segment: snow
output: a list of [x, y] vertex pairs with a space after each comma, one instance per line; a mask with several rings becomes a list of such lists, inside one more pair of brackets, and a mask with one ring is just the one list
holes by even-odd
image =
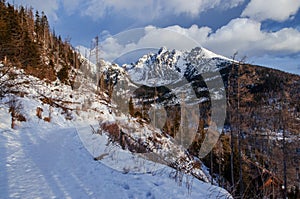
[[[169, 163], [181, 163], [176, 161], [181, 158], [186, 158], [184, 148], [175, 145], [168, 137], [162, 137], [160, 148], [155, 148], [153, 143], [148, 139], [155, 133], [160, 134], [152, 125], [141, 125], [133, 119], [117, 111], [111, 111], [119, 104], [110, 104], [94, 92], [97, 88], [92, 76], [101, 70], [113, 69], [122, 75], [117, 77], [126, 83], [134, 89], [138, 86], [129, 81], [126, 72], [130, 75], [133, 70], [126, 71], [118, 66], [101, 60], [99, 69], [83, 56], [87, 69], [92, 73], [91, 77], [85, 77], [79, 72], [75, 82], [81, 86], [73, 91], [70, 86], [62, 84], [58, 81], [51, 83], [47, 83], [31, 76], [25, 75], [22, 70], [16, 70], [20, 78], [14, 81], [21, 83], [14, 88], [15, 92], [25, 91], [25, 97], [9, 95], [0, 100], [0, 198], [118, 198], [231, 198], [225, 190], [187, 175], [183, 178], [183, 185], [179, 186], [174, 177], [175, 170], [161, 164], [145, 159], [145, 156], [134, 154], [115, 145], [107, 145], [109, 138], [103, 131], [101, 135], [92, 133], [91, 125], [97, 130], [100, 121], [105, 122], [116, 122], [125, 133], [130, 134], [131, 129], [135, 129], [135, 135], [151, 147], [156, 156], [162, 157]], [[140, 73], [134, 74], [136, 79], [140, 79], [142, 83], [146, 83], [158, 76], [168, 76], [171, 81], [181, 79], [185, 71], [185, 62], [179, 58], [183, 52], [175, 51], [169, 54], [166, 49], [162, 49], [160, 57], [166, 65], [177, 65], [180, 71], [174, 69], [161, 71], [160, 68], [148, 68], [146, 82], [144, 78], [145, 62], [152, 56], [145, 56], [136, 68]], [[9, 112], [8, 102], [13, 98], [17, 99], [21, 106], [20, 112], [25, 116], [27, 122], [16, 122], [15, 129], [11, 129], [11, 117]], [[206, 182], [209, 178], [209, 174], [203, 165], [202, 169], [192, 170]], [[43, 118], [39, 119], [35, 114], [38, 107], [43, 109]], [[57, 104], [51, 106], [40, 99], [46, 97], [53, 101]], [[185, 168], [190, 169], [191, 158], [182, 164]], [[51, 115], [50, 124], [42, 119]], [[102, 161], [95, 161], [94, 157], [102, 157]], [[192, 185], [191, 190], [184, 185]], [[127, 92], [127, 90], [118, 90], [118, 92]], [[66, 112], [61, 107], [70, 109]], [[167, 80], [162, 79], [162, 85]]]
[[[140, 173], [147, 173], [154, 172], [166, 166], [159, 164], [155, 162], [148, 161], [140, 157], [140, 155], [136, 155], [130, 152], [125, 150], [121, 150], [118, 146], [110, 144], [111, 145], [107, 145], [108, 141], [108, 136], [104, 133], [100, 134], [102, 135], [92, 133], [91, 126], [83, 125], [76, 126], [77, 132], [84, 146], [90, 154], [94, 157], [101, 157], [101, 163], [113, 169], [121, 172]], [[91, 125], [97, 130], [98, 124]]]
[[221, 69], [218, 67], [220, 63], [230, 63], [235, 61], [216, 54], [206, 49], [201, 47], [197, 47], [189, 51], [168, 50], [166, 47], [162, 47], [157, 53], [150, 53], [143, 56], [134, 64], [125, 64], [125, 69], [133, 82], [149, 86], [159, 86], [175, 84], [179, 81], [183, 79], [186, 72], [188, 72], [188, 65], [191, 64], [198, 74], [203, 74], [207, 72], [217, 72]]
[[213, 53], [215, 52], [209, 51], [209, 50], [202, 47], [201, 48], [203, 52], [204, 57], [202, 58], [210, 58], [210, 59], [214, 58], [218, 58], [226, 60], [232, 62], [233, 62], [235, 61], [224, 56]]
[[185, 185], [179, 186], [177, 182], [168, 176], [175, 170], [166, 167], [161, 168], [152, 172], [140, 173], [125, 173], [106, 166], [98, 161], [94, 161], [93, 157], [83, 143], [76, 127], [88, 128], [87, 121], [67, 121], [59, 113], [59, 109], [54, 109], [53, 114], [53, 123], [48, 123], [35, 118], [33, 108], [39, 106], [46, 109], [48, 105], [42, 104], [38, 101], [26, 97], [19, 99], [24, 107], [28, 121], [24, 123], [19, 123], [16, 129], [11, 129], [10, 126], [11, 119], [6, 105], [0, 105], [0, 194], [0, 198], [225, 198], [229, 195], [224, 190], [209, 184], [193, 179], [191, 192], [189, 192]]

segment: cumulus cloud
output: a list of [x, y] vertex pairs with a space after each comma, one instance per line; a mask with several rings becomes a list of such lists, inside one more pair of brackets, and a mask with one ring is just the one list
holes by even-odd
[[255, 20], [262, 21], [269, 19], [282, 22], [288, 19], [294, 15], [295, 14], [296, 14], [300, 7], [300, 1], [298, 0], [251, 0], [243, 12], [241, 16], [244, 17], [249, 17]]
[[231, 20], [226, 26], [224, 26], [219, 29], [214, 33], [209, 36], [203, 44], [209, 48], [219, 53], [229, 56], [234, 54], [234, 52], [238, 52], [243, 55], [248, 56], [256, 56], [261, 54], [286, 55], [300, 52], [300, 33], [297, 29], [289, 28], [282, 29], [276, 32], [266, 32], [261, 29], [261, 23], [250, 19], [241, 18]]
[[147, 26], [143, 28], [134, 29], [123, 32], [111, 37], [106, 38], [101, 44], [101, 48], [102, 56], [105, 60], [112, 61], [129, 52], [142, 50], [144, 53], [144, 49], [149, 49], [157, 51], [161, 47], [166, 47], [169, 49], [186, 50], [190, 50], [195, 47], [200, 46], [200, 42], [195, 39], [200, 39], [205, 41], [208, 35], [211, 31], [211, 29], [207, 27], [198, 28], [198, 26], [194, 25], [187, 29], [176, 25], [165, 28], [160, 28], [153, 26]]
[[264, 40], [264, 33], [261, 32], [261, 24], [255, 21], [250, 20], [243, 18], [238, 18], [240, 19], [235, 19], [231, 21], [225, 26], [222, 27], [208, 37], [206, 39], [203, 44], [209, 48], [212, 49], [218, 53], [224, 54], [226, 56], [230, 56], [237, 52], [244, 53], [248, 53], [252, 48], [256, 48], [256, 45], [260, 45], [256, 42]]
[[185, 14], [192, 17], [199, 15], [202, 12], [208, 9], [217, 8], [221, 8], [226, 9], [235, 7], [245, 1], [243, 0], [227, 0], [223, 1], [219, 0], [195, 0], [191, 1], [173, 0], [166, 1], [164, 0], [158, 0], [154, 1], [150, 0], [139, 1], [133, 0], [129, 0], [125, 1], [121, 0], [93, 0], [88, 2], [82, 12], [85, 15], [90, 16], [95, 19], [98, 19], [112, 13], [120, 13], [137, 20], [149, 20], [158, 18], [164, 16]]
[[[241, 56], [254, 57], [266, 55], [283, 56], [288, 56], [294, 54], [300, 53], [300, 33], [297, 29], [289, 28], [282, 29], [276, 32], [266, 32], [261, 29], [261, 23], [247, 18], [240, 18], [231, 20], [228, 24], [213, 32], [211, 28], [207, 27], [199, 27], [194, 25], [189, 28], [183, 28], [179, 26], [172, 26], [165, 28], [159, 28], [152, 26], [148, 26], [142, 29], [129, 31], [126, 34], [136, 37], [136, 35], [141, 36], [133, 42], [128, 42], [124, 44], [118, 40], [118, 37], [107, 39], [102, 45], [105, 58], [109, 60], [112, 58], [131, 51], [142, 48], [158, 48], [162, 46], [166, 46], [170, 49], [176, 48], [174, 49], [189, 50], [200, 45], [218, 54], [230, 57], [236, 52]], [[144, 34], [137, 33], [137, 31], [142, 32]], [[129, 41], [130, 39], [124, 36]]]
[[140, 1], [134, 0], [92, 0], [88, 1], [80, 0], [42, 0], [44, 1], [36, 0], [7, 0], [19, 5], [26, 5], [31, 6], [40, 11], [45, 11], [46, 14], [54, 19], [57, 19], [57, 13], [59, 6], [63, 6], [64, 10], [69, 14], [80, 13], [85, 16], [88, 16], [96, 20], [97, 20], [110, 15], [122, 15], [140, 21], [149, 21], [167, 16], [184, 14], [191, 17], [198, 16], [202, 12], [208, 9], [217, 8], [221, 8], [226, 9], [236, 7], [246, 0], [195, 0], [191, 1], [173, 0], [166, 1], [164, 0], [144, 0]]

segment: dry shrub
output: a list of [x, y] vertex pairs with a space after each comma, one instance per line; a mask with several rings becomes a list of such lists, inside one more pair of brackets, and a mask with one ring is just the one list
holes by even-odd
[[114, 141], [118, 141], [120, 138], [120, 131], [119, 127], [116, 123], [112, 123], [104, 122], [106, 123], [102, 123], [100, 126], [101, 129], [109, 134], [110, 138]]
[[41, 107], [37, 107], [36, 110], [36, 116], [40, 119], [42, 119], [42, 115], [43, 109]]
[[105, 122], [100, 125], [100, 127], [103, 131], [107, 132], [109, 137], [112, 142], [117, 143], [121, 146], [124, 151], [126, 149], [132, 152], [139, 153], [146, 153], [147, 151], [147, 147], [142, 144], [143, 143], [141, 139], [135, 139], [129, 135], [123, 132], [116, 123], [109, 123]]
[[53, 103], [54, 103], [52, 99], [50, 98], [48, 98], [44, 97], [39, 99], [45, 104], [53, 105]]
[[17, 121], [24, 122], [26, 122], [27, 121], [25, 117], [25, 116], [20, 113], [19, 112], [16, 116]]
[[22, 104], [14, 97], [9, 101], [9, 111], [11, 114], [11, 128], [14, 128], [15, 126], [15, 122], [18, 121], [22, 122], [26, 122], [26, 120], [25, 116], [21, 114], [21, 111], [23, 108]]
[[49, 81], [50, 82], [54, 81], [56, 80], [56, 76], [54, 68], [45, 66], [36, 67], [28, 66], [25, 69], [26, 74], [29, 74], [34, 76], [37, 77], [42, 80], [44, 79]]
[[51, 121], [50, 117], [44, 117], [43, 121], [44, 120], [46, 122], [51, 122]]
[[201, 169], [202, 163], [200, 161], [196, 161], [194, 162], [193, 163], [193, 168], [197, 169]]

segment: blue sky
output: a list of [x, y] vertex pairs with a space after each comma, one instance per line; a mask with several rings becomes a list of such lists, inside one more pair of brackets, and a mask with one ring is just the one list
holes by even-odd
[[[17, 5], [31, 6], [47, 14], [52, 28], [64, 38], [71, 37], [71, 43], [75, 46], [81, 45], [89, 48], [94, 37], [98, 34], [103, 45], [101, 49], [103, 58], [109, 59], [112, 53], [124, 53], [128, 46], [142, 47], [140, 40], [146, 43], [153, 43], [159, 40], [174, 38], [173, 44], [184, 45], [185, 41], [172, 36], [174, 31], [189, 37], [200, 45], [216, 53], [229, 57], [238, 52], [237, 60], [246, 57], [246, 62], [268, 66], [294, 73], [300, 74], [300, 0], [195, 0], [191, 1], [177, 0], [92, 0], [88, 1], [82, 0], [8, 0]], [[111, 36], [135, 28], [145, 31], [144, 35], [131, 34], [131, 37], [139, 35], [138, 40], [124, 46], [107, 39]], [[154, 35], [158, 37], [150, 36], [149, 31]], [[166, 29], [171, 31], [161, 31]]]

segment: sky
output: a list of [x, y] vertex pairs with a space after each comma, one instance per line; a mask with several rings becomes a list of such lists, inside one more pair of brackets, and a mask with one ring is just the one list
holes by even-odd
[[159, 44], [171, 48], [181, 48], [187, 50], [187, 43], [194, 43], [190, 46], [201, 46], [213, 52], [230, 58], [234, 57], [238, 60], [243, 60], [248, 63], [261, 65], [279, 69], [300, 75], [300, 0], [195, 0], [191, 1], [179, 0], [88, 0], [7, 0], [16, 5], [30, 6], [47, 14], [51, 27], [63, 38], [70, 38], [72, 46], [80, 46], [91, 47], [95, 37], [99, 35], [101, 57], [110, 61], [118, 56], [133, 50], [148, 48], [158, 48]]

